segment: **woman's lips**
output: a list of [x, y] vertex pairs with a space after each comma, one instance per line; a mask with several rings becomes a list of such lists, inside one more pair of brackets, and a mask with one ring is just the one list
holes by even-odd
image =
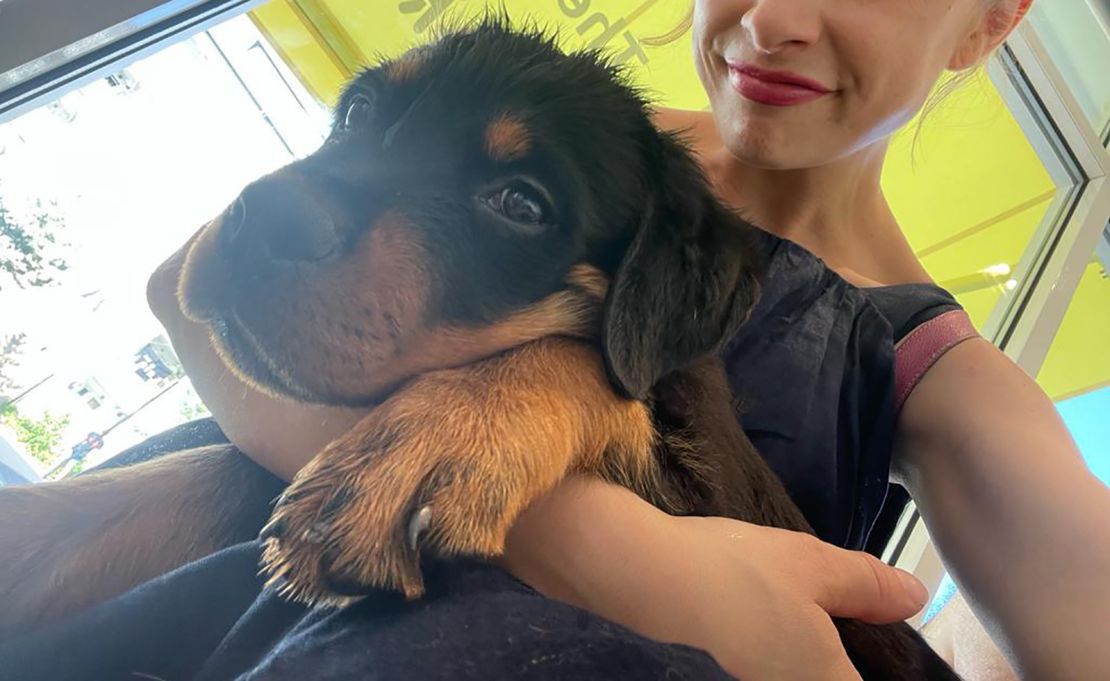
[[730, 82], [733, 88], [744, 97], [758, 103], [774, 106], [793, 106], [813, 101], [828, 94], [832, 91], [817, 81], [789, 72], [763, 69], [747, 63], [733, 63], [728, 64]]

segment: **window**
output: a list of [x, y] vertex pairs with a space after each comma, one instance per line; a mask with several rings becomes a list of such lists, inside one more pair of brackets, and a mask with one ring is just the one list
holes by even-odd
[[48, 437], [29, 448], [29, 431], [0, 426], [0, 433], [43, 476], [78, 452], [85, 466], [92, 466], [153, 434], [206, 413], [160, 327], [147, 308], [144, 283], [152, 270], [231, 200], [243, 185], [319, 145], [327, 118], [323, 107], [308, 93], [248, 17], [241, 14], [69, 90], [42, 106], [28, 108], [0, 123], [0, 205], [5, 238], [0, 240], [0, 263], [15, 264], [0, 275], [0, 404], [4, 404], [6, 424], [19, 422]]

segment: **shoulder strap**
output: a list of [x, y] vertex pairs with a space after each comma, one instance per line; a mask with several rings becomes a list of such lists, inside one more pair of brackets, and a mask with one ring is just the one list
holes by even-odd
[[895, 345], [895, 411], [899, 413], [905, 401], [927, 371], [949, 350], [965, 340], [979, 336], [966, 312], [962, 309], [953, 309], [933, 317], [915, 327]]

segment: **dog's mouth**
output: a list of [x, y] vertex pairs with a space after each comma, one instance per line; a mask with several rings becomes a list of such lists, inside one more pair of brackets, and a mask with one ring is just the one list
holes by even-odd
[[320, 398], [303, 386], [274, 360], [270, 356], [246, 326], [234, 314], [227, 314], [216, 318], [208, 323], [214, 345], [230, 367], [250, 384], [254, 384], [276, 396], [303, 402], [320, 402]]
[[208, 322], [211, 339], [217, 351], [231, 370], [247, 383], [272, 396], [301, 403], [336, 406], [356, 404], [363, 407], [377, 406], [406, 382], [409, 377], [384, 385], [372, 394], [360, 394], [355, 400], [336, 398], [327, 391], [327, 386], [309, 387], [313, 381], [296, 375], [282, 363], [274, 355], [251, 329], [235, 313], [226, 313]]

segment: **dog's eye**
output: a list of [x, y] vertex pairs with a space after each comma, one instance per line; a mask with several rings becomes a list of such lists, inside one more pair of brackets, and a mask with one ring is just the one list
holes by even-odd
[[370, 119], [372, 108], [372, 104], [369, 98], [362, 94], [357, 94], [351, 101], [344, 116], [344, 128], [348, 129], [357, 128], [367, 123]]
[[527, 183], [518, 181], [510, 184], [488, 195], [485, 200], [491, 208], [509, 220], [522, 226], [529, 227], [534, 229], [550, 224], [550, 208], [547, 200], [541, 191]]

